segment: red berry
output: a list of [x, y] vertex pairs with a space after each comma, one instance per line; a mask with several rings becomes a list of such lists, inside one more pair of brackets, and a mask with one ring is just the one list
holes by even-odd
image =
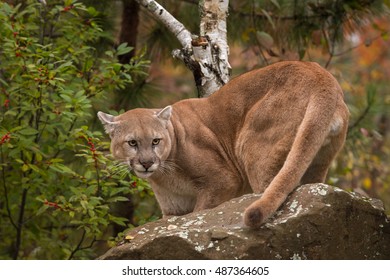
[[10, 140], [11, 136], [10, 138], [10, 132], [7, 132], [0, 140], [0, 145], [1, 145]]

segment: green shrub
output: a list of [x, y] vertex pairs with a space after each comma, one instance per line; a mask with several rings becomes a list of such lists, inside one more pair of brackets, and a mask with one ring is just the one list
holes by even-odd
[[96, 107], [108, 102], [104, 99], [109, 93], [128, 86], [136, 75], [143, 75], [147, 60], [136, 58], [125, 66], [117, 62], [116, 56], [132, 50], [124, 44], [113, 50], [99, 53], [96, 47], [105, 36], [97, 21], [98, 13], [94, 10], [74, 1], [48, 1], [48, 6], [35, 1], [29, 1], [24, 5], [13, 6], [3, 2], [0, 3], [0, 220], [0, 259], [45, 259], [94, 258], [101, 246], [106, 246], [110, 237], [106, 232], [110, 224], [127, 225], [125, 217], [117, 217], [110, 213], [110, 206], [117, 201], [125, 201], [130, 193], [139, 193], [148, 197], [152, 193], [146, 184], [129, 175], [125, 166], [115, 164], [109, 157], [109, 143], [103, 140], [102, 131], [94, 131], [91, 126], [96, 118]]

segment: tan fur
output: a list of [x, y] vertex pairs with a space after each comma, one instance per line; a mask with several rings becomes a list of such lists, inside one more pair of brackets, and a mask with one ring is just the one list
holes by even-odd
[[[294, 188], [300, 184], [319, 182], [324, 182], [331, 161], [341, 148], [345, 140], [349, 113], [343, 99], [343, 93], [337, 82], [330, 74], [315, 63], [292, 62], [282, 62], [258, 70], [252, 71], [234, 79], [208, 98], [183, 100], [162, 110], [146, 109], [135, 109], [116, 117], [99, 112], [99, 116], [112, 139], [111, 147], [113, 155], [118, 159], [127, 162], [136, 175], [148, 179], [155, 193], [164, 215], [181, 215], [191, 212], [214, 207], [230, 199], [251, 191], [264, 195], [245, 210], [244, 223], [251, 227], [258, 227], [275, 212]], [[136, 147], [128, 145], [130, 140], [136, 140]]]

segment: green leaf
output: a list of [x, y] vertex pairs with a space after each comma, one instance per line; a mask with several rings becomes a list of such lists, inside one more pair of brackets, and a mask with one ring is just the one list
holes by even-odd
[[93, 17], [97, 17], [99, 14], [99, 12], [93, 7], [91, 6], [87, 8], [88, 13]]
[[49, 207], [49, 206], [45, 204], [41, 206], [36, 213], [37, 216], [40, 215], [46, 211]]
[[41, 170], [35, 165], [31, 164], [29, 166], [34, 172], [39, 173], [40, 173]]
[[112, 188], [110, 191], [110, 195], [113, 196], [119, 193], [123, 192], [127, 193], [129, 190], [129, 188], [127, 187], [120, 187], [118, 188]]
[[118, 55], [122, 55], [127, 53], [131, 51], [132, 49], [133, 51], [133, 47], [131, 47], [127, 46], [127, 43], [122, 43], [122, 44], [118, 46], [117, 51], [116, 55], [117, 54]]
[[39, 132], [39, 131], [35, 129], [30, 127], [31, 128], [25, 128], [18, 131], [21, 135], [29, 136], [38, 134]]
[[110, 198], [106, 201], [110, 203], [115, 202], [120, 202], [129, 201], [129, 199], [125, 197], [119, 196], [114, 197]]
[[271, 0], [271, 1], [279, 10], [281, 8], [280, 5], [277, 0]]
[[69, 96], [65, 94], [62, 94], [60, 95], [62, 99], [63, 98], [66, 102], [71, 103], [72, 103], [72, 98]]
[[80, 203], [83, 208], [83, 209], [87, 210], [89, 205], [88, 206], [88, 202], [84, 200], [81, 200]]
[[24, 163], [21, 169], [24, 173], [25, 172], [29, 170], [29, 165], [25, 164]]
[[66, 166], [62, 164], [57, 163], [50, 165], [50, 167], [49, 168], [62, 174], [74, 174], [74, 171], [67, 166]]
[[4, 80], [0, 78], [0, 83], [2, 83], [5, 87], [9, 87], [8, 83]]
[[111, 51], [106, 51], [105, 54], [110, 57], [113, 58], [114, 56], [113, 52]]
[[96, 185], [92, 185], [88, 187], [85, 191], [86, 194], [89, 195], [94, 194], [96, 192], [97, 188], [97, 187]]
[[273, 29], [275, 29], [275, 25], [270, 15], [266, 10], [262, 9], [261, 8], [262, 13], [266, 16], [269, 22], [272, 26]]
[[71, 66], [73, 63], [72, 61], [68, 61], [64, 63], [59, 66], [58, 66], [57, 70], [61, 70], [63, 68]]
[[272, 36], [265, 32], [261, 31], [257, 31], [256, 33], [256, 37], [260, 45], [266, 49], [268, 49], [272, 48], [273, 44], [274, 44], [274, 40], [273, 40]]
[[115, 72], [119, 72], [121, 70], [122, 66], [122, 64], [118, 63], [117, 63], [113, 65], [113, 68]]
[[128, 220], [129, 219], [119, 217], [115, 217], [111, 216], [110, 218], [112, 219], [110, 220], [117, 224], [125, 227], [127, 226], [126, 223]]

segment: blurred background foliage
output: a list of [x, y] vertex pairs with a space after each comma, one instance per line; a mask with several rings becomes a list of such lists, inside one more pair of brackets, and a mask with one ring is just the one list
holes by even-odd
[[[23, 0], [0, 1], [0, 228], [0, 259], [94, 259], [123, 236], [123, 230], [159, 218], [160, 213], [149, 186], [128, 173], [124, 167], [115, 163], [109, 155], [109, 142], [95, 116], [98, 110], [116, 114], [135, 107], [162, 107], [184, 98], [197, 97], [192, 73], [179, 62], [172, 59], [171, 50], [181, 47], [175, 37], [133, 0], [74, 1], [70, 0], [41, 1]], [[341, 84], [351, 113], [349, 134], [345, 147], [331, 169], [327, 183], [382, 199], [389, 214], [390, 206], [390, 107], [389, 0], [384, 0], [247, 0], [230, 2], [228, 22], [228, 36], [233, 76], [282, 60], [296, 60], [315, 61], [330, 71]], [[198, 0], [160, 0], [159, 2], [192, 32], [199, 33]]]

